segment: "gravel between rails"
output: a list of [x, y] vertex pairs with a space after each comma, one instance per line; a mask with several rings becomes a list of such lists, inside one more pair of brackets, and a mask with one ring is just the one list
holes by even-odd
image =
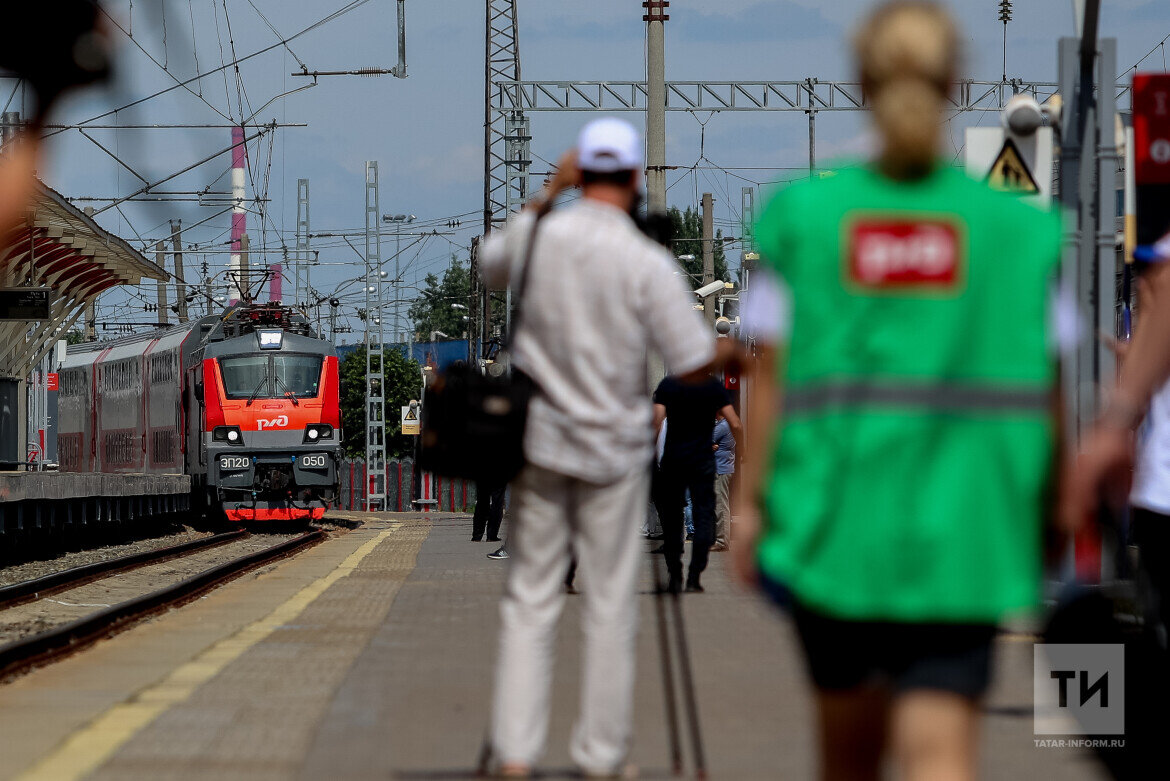
[[51, 559], [25, 562], [0, 568], [0, 586], [23, 582], [61, 571], [93, 563], [166, 547], [210, 536], [216, 533], [209, 531], [198, 531], [188, 526], [181, 532], [143, 539], [123, 544], [110, 545], [79, 551], [68, 552]]
[[0, 611], [0, 644], [4, 644], [76, 619], [101, 609], [160, 589], [215, 566], [251, 553], [269, 548], [283, 541], [297, 537], [299, 533], [260, 533], [207, 550], [199, 551], [182, 557], [120, 573], [35, 601]]

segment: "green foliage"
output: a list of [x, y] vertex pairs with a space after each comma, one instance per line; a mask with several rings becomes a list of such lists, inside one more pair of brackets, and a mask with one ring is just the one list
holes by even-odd
[[[405, 358], [398, 350], [390, 349], [385, 352], [384, 371], [386, 384], [385, 395], [386, 451], [388, 459], [413, 454], [415, 437], [400, 435], [400, 408], [413, 399], [418, 399], [421, 392], [421, 368], [417, 361]], [[365, 404], [366, 353], [363, 346], [346, 354], [340, 365], [340, 396], [342, 420], [345, 434], [343, 449], [347, 456], [364, 458], [366, 445]]]
[[66, 341], [68, 345], [73, 345], [80, 344], [84, 341], [84, 337], [81, 331], [74, 329], [67, 332], [66, 337]]
[[[702, 220], [700, 211], [688, 206], [684, 212], [675, 207], [669, 207], [667, 214], [670, 220], [674, 238], [672, 249], [681, 266], [688, 277], [691, 289], [696, 288], [703, 284], [702, 265]], [[722, 239], [722, 229], [715, 231], [714, 252], [714, 276], [716, 280], [730, 281]], [[681, 259], [682, 255], [693, 255], [694, 259]]]
[[[440, 278], [434, 273], [427, 274], [420, 296], [409, 308], [408, 315], [413, 325], [416, 341], [427, 341], [433, 331], [440, 331], [452, 338], [461, 338], [468, 329], [468, 323], [462, 319], [469, 314], [466, 309], [471, 293], [469, 267], [452, 255], [451, 263]], [[464, 308], [455, 308], [456, 303]]]

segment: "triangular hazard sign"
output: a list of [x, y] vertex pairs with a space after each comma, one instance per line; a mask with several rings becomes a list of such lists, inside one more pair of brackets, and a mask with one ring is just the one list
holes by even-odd
[[405, 415], [403, 419], [406, 421], [414, 421], [418, 420], [417, 408], [410, 408], [408, 407], [406, 411]]
[[989, 185], [994, 189], [1028, 194], [1039, 193], [1040, 189], [1025, 163], [1019, 150], [1011, 138], [1006, 138], [1003, 146], [992, 165], [987, 178]]

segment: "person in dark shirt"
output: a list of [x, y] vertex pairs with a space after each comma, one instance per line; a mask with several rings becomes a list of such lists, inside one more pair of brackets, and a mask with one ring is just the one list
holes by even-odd
[[482, 540], [486, 531], [488, 541], [493, 542], [500, 541], [499, 533], [503, 516], [507, 484], [494, 484], [481, 481], [476, 484], [476, 503], [473, 518], [472, 542], [478, 542]]
[[728, 393], [721, 383], [713, 377], [699, 383], [686, 383], [668, 375], [659, 385], [654, 394], [655, 428], [660, 428], [664, 420], [669, 420], [659, 473], [660, 485], [656, 498], [664, 532], [664, 548], [671, 592], [682, 588], [683, 511], [686, 491], [690, 491], [693, 508], [694, 533], [692, 554], [686, 584], [686, 591], [701, 592], [700, 576], [705, 568], [715, 532], [715, 459], [711, 439], [716, 413], [723, 413], [735, 434], [742, 428]]

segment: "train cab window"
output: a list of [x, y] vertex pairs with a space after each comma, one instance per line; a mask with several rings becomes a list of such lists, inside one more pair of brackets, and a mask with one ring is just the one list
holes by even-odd
[[312, 398], [318, 396], [323, 363], [321, 356], [293, 355], [274, 355], [273, 359], [277, 396], [292, 395], [300, 398]]
[[271, 386], [268, 356], [239, 356], [218, 359], [222, 373], [227, 399], [246, 399], [252, 397], [271, 397]]
[[319, 395], [323, 363], [321, 355], [306, 355], [285, 354], [281, 355], [238, 356], [219, 358], [227, 399], [269, 398], [281, 398], [291, 396], [298, 398], [314, 398]]

